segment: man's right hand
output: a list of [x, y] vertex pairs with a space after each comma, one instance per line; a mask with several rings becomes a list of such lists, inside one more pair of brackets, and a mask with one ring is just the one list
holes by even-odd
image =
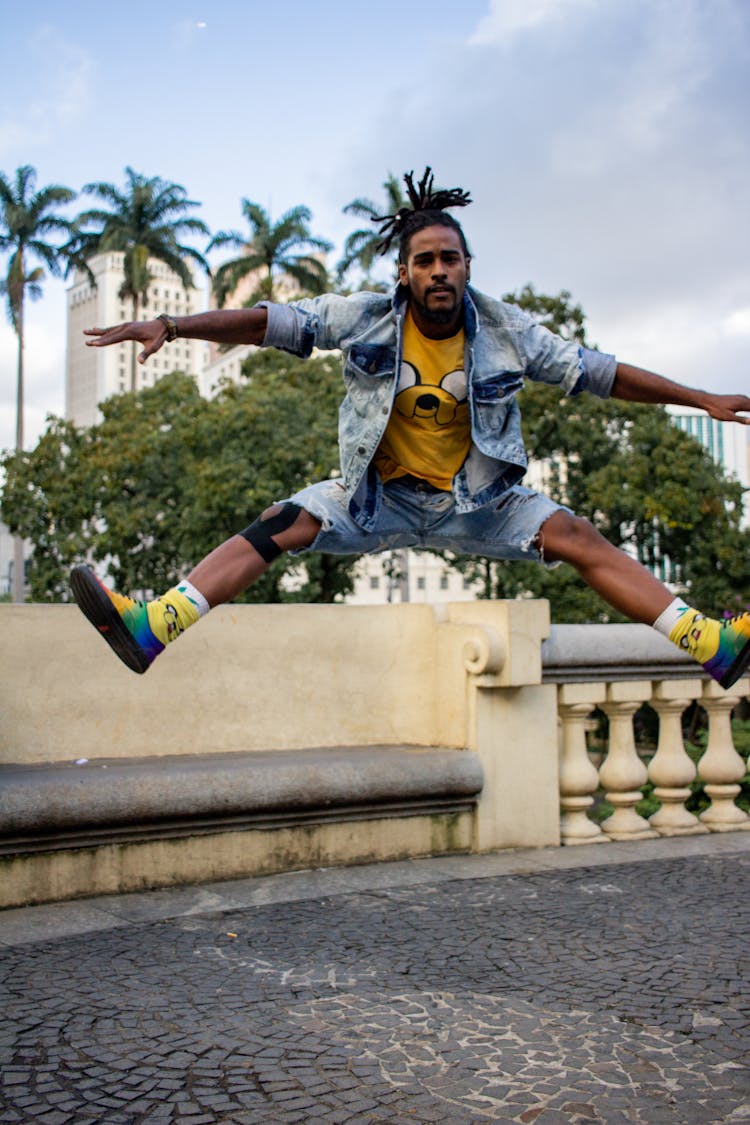
[[[268, 315], [265, 307], [224, 310], [213, 310], [203, 313], [174, 317], [170, 317], [177, 329], [177, 337], [183, 339], [196, 339], [232, 346], [248, 344], [262, 346], [266, 331]], [[168, 338], [167, 327], [161, 319], [136, 322], [125, 322], [115, 327], [103, 328], [92, 328], [84, 330], [87, 346], [102, 347], [127, 341], [142, 343], [144, 347], [137, 357], [141, 364], [160, 349]]]
[[161, 320], [153, 320], [137, 322], [126, 322], [118, 326], [107, 328], [100, 328], [96, 327], [84, 330], [84, 335], [93, 338], [86, 340], [86, 346], [102, 347], [127, 341], [135, 341], [145, 345], [144, 349], [137, 355], [138, 362], [142, 364], [166, 342], [168, 337], [167, 328]]

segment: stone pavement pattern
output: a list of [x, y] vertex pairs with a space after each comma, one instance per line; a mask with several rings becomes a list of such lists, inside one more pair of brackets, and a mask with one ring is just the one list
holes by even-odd
[[448, 878], [218, 912], [210, 911], [1, 948], [0, 1121], [56, 1125], [170, 1123], [189, 1125], [313, 1122], [468, 1123], [709, 1123], [750, 1122], [750, 851], [475, 878]]

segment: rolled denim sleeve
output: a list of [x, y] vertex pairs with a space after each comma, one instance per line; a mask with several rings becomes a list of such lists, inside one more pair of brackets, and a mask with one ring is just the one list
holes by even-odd
[[616, 360], [614, 356], [586, 348], [572, 341], [565, 340], [535, 322], [527, 326], [524, 341], [528, 365], [528, 374], [532, 379], [558, 386], [567, 396], [574, 396], [586, 390], [602, 398], [609, 397], [616, 372]]
[[602, 399], [610, 397], [616, 373], [617, 361], [614, 355], [582, 347], [580, 350], [587, 383], [585, 389]]
[[268, 322], [262, 346], [281, 349], [303, 358], [308, 358], [314, 348], [324, 351], [340, 349], [343, 343], [364, 326], [370, 325], [376, 315], [383, 315], [390, 307], [389, 299], [381, 294], [363, 292], [346, 297], [330, 293], [311, 298], [301, 298], [286, 306], [270, 302], [261, 302], [259, 306], [267, 310]]
[[308, 358], [316, 342], [316, 319], [310, 311], [302, 309], [294, 305], [281, 305], [269, 302], [261, 302], [257, 307], [265, 308], [267, 313], [267, 325], [262, 347], [272, 347], [286, 351], [301, 358]]

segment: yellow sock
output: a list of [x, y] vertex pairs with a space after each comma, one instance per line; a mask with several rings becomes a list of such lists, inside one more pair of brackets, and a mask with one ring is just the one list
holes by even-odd
[[687, 607], [669, 633], [669, 639], [701, 664], [705, 664], [715, 656], [719, 647], [721, 632], [721, 623], [702, 614], [691, 608]]
[[147, 610], [148, 622], [152, 632], [161, 643], [165, 645], [175, 640], [190, 626], [197, 622], [206, 610], [185, 592], [186, 584], [181, 583], [179, 587], [172, 588], [160, 597], [148, 603]]

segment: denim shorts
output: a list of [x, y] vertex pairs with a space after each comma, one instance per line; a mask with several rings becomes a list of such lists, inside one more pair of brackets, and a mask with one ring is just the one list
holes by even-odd
[[310, 546], [292, 554], [310, 551], [344, 555], [373, 553], [406, 547], [442, 550], [507, 560], [544, 561], [535, 540], [544, 522], [558, 511], [568, 511], [542, 494], [519, 486], [512, 487], [498, 500], [469, 513], [457, 513], [452, 493], [434, 490], [429, 486], [391, 481], [383, 488], [383, 499], [374, 529], [366, 532], [351, 518], [343, 485], [334, 479], [311, 485], [289, 498], [321, 522], [321, 530]]

